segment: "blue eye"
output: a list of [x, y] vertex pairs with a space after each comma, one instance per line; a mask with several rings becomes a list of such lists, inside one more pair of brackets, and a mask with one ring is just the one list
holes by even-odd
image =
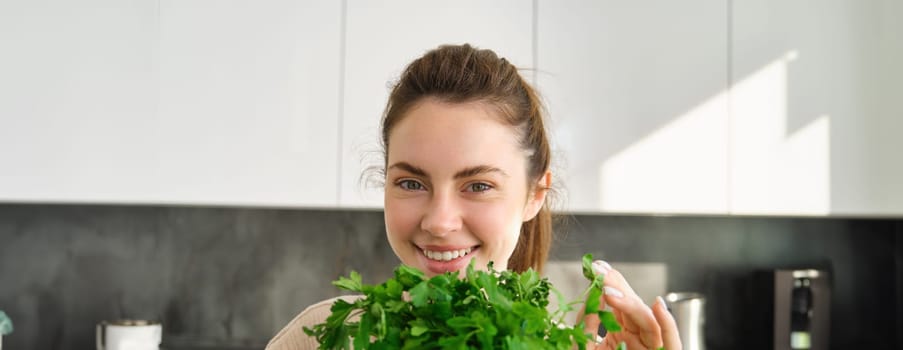
[[485, 183], [481, 183], [477, 182], [479, 183], [473, 183], [469, 185], [468, 186], [468, 191], [471, 192], [484, 192], [489, 190], [493, 187]]
[[412, 191], [416, 191], [423, 190], [423, 185], [420, 183], [416, 181], [412, 180], [403, 180], [398, 182], [398, 186], [405, 190]]

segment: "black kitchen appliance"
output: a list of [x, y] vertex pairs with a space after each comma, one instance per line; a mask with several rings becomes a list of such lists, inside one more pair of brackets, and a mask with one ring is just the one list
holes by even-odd
[[817, 269], [776, 269], [756, 272], [750, 286], [749, 305], [754, 305], [749, 311], [749, 325], [751, 345], [758, 349], [791, 350], [827, 350], [829, 346], [831, 291], [830, 271]]

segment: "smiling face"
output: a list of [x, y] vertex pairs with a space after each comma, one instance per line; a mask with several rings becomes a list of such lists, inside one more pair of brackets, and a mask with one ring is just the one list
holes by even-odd
[[483, 103], [446, 103], [428, 98], [414, 105], [391, 131], [388, 144], [385, 193], [385, 217], [388, 240], [394, 251], [404, 264], [421, 270], [431, 276], [449, 271], [463, 271], [473, 258], [477, 268], [484, 269], [490, 260], [498, 271], [505, 269], [518, 240], [521, 224], [536, 215], [543, 203], [545, 191], [533, 191], [534, 183], [527, 185], [527, 154], [519, 145], [515, 129], [502, 123], [493, 108]]

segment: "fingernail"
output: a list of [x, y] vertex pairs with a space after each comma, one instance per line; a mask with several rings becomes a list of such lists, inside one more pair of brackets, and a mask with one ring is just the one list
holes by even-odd
[[671, 311], [670, 307], [669, 306], [665, 301], [663, 297], [659, 296], [656, 297], [658, 303], [660, 303], [664, 309], [670, 313]]
[[609, 286], [604, 286], [604, 293], [611, 296], [615, 297], [620, 298], [624, 297], [624, 294], [619, 290], [613, 287]]
[[612, 269], [612, 268], [607, 262], [599, 260], [597, 260], [592, 263], [592, 267], [593, 271], [597, 274], [605, 275], [608, 271]]

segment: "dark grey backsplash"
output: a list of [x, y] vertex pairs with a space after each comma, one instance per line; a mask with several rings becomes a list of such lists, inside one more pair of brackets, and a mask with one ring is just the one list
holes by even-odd
[[[362, 273], [370, 284], [386, 279], [398, 262], [385, 240], [382, 212], [371, 211], [255, 209], [226, 208], [0, 204], [0, 307], [14, 320], [15, 332], [2, 340], [7, 349], [93, 349], [94, 325], [101, 320], [136, 318], [161, 320], [164, 325], [164, 345], [168, 348], [262, 348], [270, 337], [307, 305], [338, 294], [328, 282], [353, 269]], [[749, 274], [758, 269], [785, 267], [814, 267], [830, 269], [834, 275], [832, 314], [832, 348], [900, 348], [903, 325], [903, 220], [736, 217], [686, 217], [583, 215], [571, 217], [560, 228], [551, 259], [575, 260], [588, 251], [610, 261], [667, 263], [669, 274], [668, 290], [699, 291], [708, 296], [706, 332], [710, 349], [741, 349], [750, 335], [744, 315], [756, 306], [755, 293], [744, 287]]]
[[764, 305], [757, 303], [757, 294], [765, 291], [750, 288], [751, 274], [759, 270], [782, 268], [817, 268], [832, 272], [831, 349], [903, 348], [898, 335], [903, 327], [903, 292], [901, 288], [903, 249], [903, 220], [737, 217], [581, 216], [577, 216], [567, 225], [569, 233], [556, 244], [552, 259], [568, 258], [586, 251], [595, 252], [610, 261], [660, 262], [668, 266], [668, 288], [672, 291], [697, 291], [706, 295], [706, 336], [709, 349], [747, 349], [748, 337], [758, 336], [751, 331], [757, 328], [748, 317]]

